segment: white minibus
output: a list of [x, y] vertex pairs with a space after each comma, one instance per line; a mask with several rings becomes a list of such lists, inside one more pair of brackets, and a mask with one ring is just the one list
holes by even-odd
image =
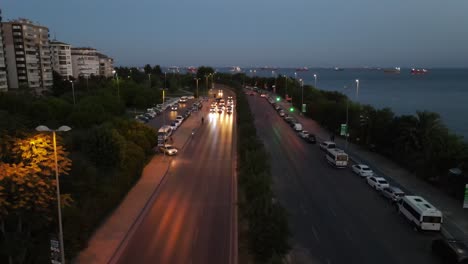
[[405, 196], [398, 202], [398, 207], [399, 213], [403, 214], [418, 230], [429, 230], [440, 231], [441, 226], [443, 218], [442, 213], [423, 198], [419, 196]]
[[335, 148], [333, 149], [328, 149], [326, 154], [326, 158], [328, 162], [338, 168], [343, 168], [347, 166], [348, 162], [348, 156], [344, 151], [340, 149]]

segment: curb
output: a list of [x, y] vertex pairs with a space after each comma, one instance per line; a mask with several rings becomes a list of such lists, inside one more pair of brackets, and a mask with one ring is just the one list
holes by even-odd
[[145, 203], [142, 209], [137, 216], [116, 249], [110, 258], [107, 262], [109, 264], [113, 264], [118, 263], [120, 257], [128, 244], [129, 240], [136, 230], [137, 224], [139, 222], [143, 219], [143, 216], [147, 213], [150, 203], [153, 199], [158, 191], [161, 184], [165, 179], [172, 164], [172, 159], [168, 164], [163, 176], [149, 197]]

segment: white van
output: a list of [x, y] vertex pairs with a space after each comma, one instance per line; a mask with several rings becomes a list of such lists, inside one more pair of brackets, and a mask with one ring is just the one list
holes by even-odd
[[344, 168], [347, 166], [348, 162], [348, 156], [344, 151], [340, 149], [335, 148], [333, 149], [328, 149], [327, 153], [326, 154], [326, 158], [329, 163], [338, 168]]
[[336, 147], [336, 146], [335, 142], [329, 141], [325, 141], [321, 143], [320, 142], [319, 148], [325, 151], [326, 151], [330, 149], [335, 149]]
[[295, 131], [299, 132], [303, 130], [302, 124], [298, 123], [295, 123], [293, 128], [294, 128]]
[[429, 230], [440, 231], [443, 218], [442, 212], [437, 209], [428, 202], [423, 198], [419, 196], [405, 196], [398, 202], [398, 207], [399, 213], [403, 214], [418, 230]]
[[172, 135], [173, 129], [168, 125], [163, 125], [158, 131], [158, 146], [164, 146], [167, 139]]

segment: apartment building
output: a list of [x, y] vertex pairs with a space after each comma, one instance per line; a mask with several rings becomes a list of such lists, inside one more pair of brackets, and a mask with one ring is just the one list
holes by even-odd
[[50, 48], [49, 41], [49, 32], [48, 28], [34, 23], [27, 19], [20, 18], [20, 19], [4, 22], [3, 21], [2, 26], [4, 41], [4, 45], [8, 83], [9, 89], [17, 89], [21, 87], [33, 89], [37, 94], [41, 94], [42, 92], [51, 88], [53, 83]]
[[[0, 25], [0, 92], [9, 90], [8, 89], [7, 78], [6, 66], [5, 61], [5, 55], [3, 42], [3, 38], [2, 29]], [[0, 8], [0, 24], [2, 20], [2, 15], [1, 10]]]
[[77, 78], [82, 77], [90, 77], [91, 75], [98, 76], [99, 74], [99, 58], [96, 49], [87, 47], [79, 47], [81, 48], [72, 47], [71, 50], [72, 65], [73, 77]]
[[108, 77], [112, 77], [113, 75], [113, 59], [103, 54], [99, 53], [98, 52], [99, 62], [99, 73], [101, 76]]
[[65, 79], [67, 79], [71, 76], [73, 76], [72, 65], [71, 45], [66, 43], [60, 42], [55, 40], [50, 42], [51, 51], [51, 55], [52, 69], [59, 74]]

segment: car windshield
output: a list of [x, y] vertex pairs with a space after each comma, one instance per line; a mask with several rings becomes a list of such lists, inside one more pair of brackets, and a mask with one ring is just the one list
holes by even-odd
[[360, 168], [364, 171], [371, 171], [369, 167], [362, 167]]
[[378, 183], [382, 184], [386, 184], [388, 183], [384, 180], [378, 180]]

